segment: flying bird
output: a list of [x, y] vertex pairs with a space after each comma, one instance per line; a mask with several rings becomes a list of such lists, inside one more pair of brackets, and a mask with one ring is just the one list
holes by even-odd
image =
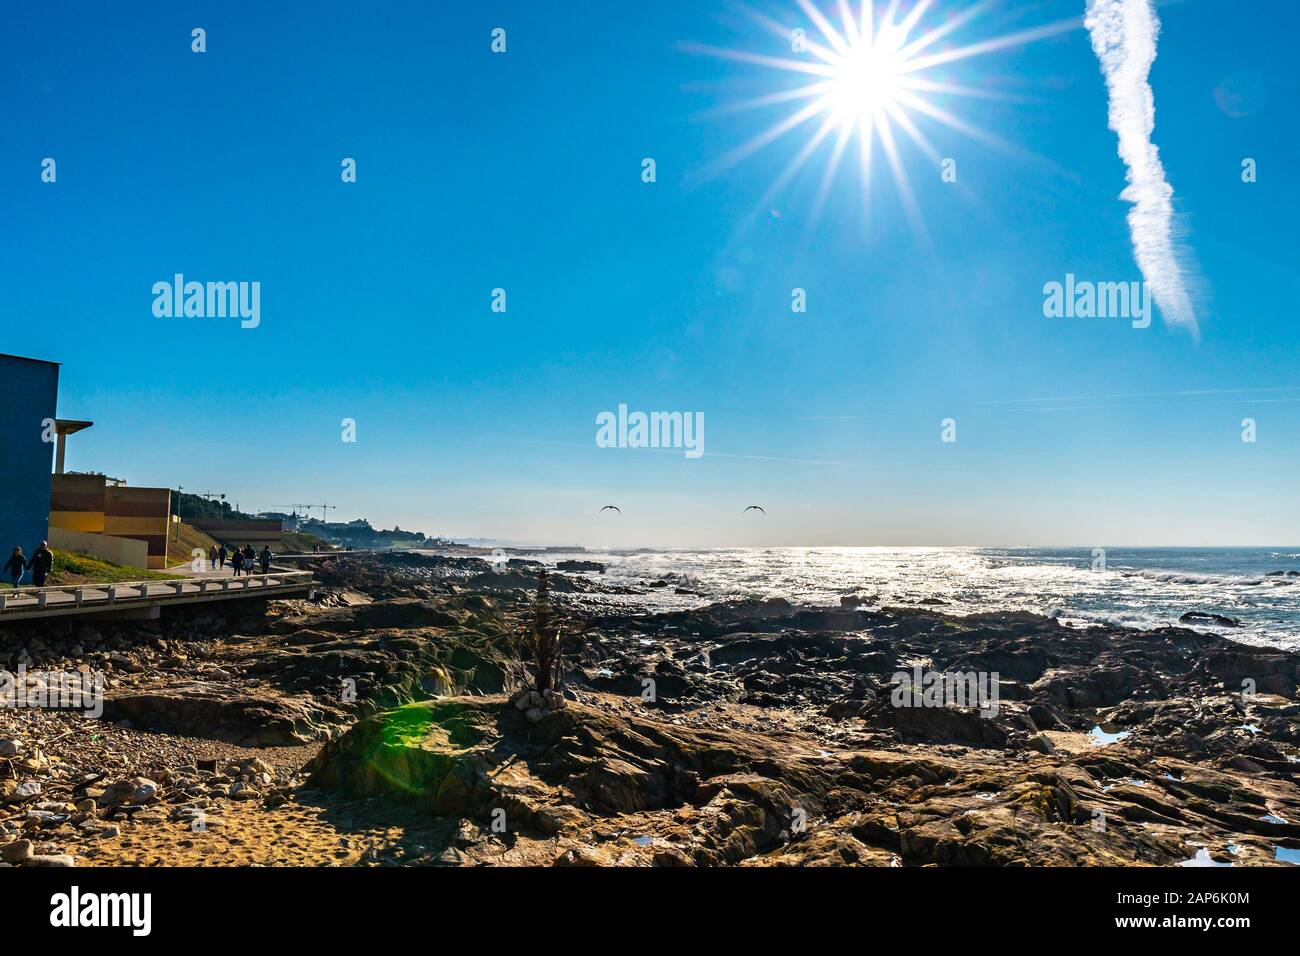
[[616, 506], [608, 505], [601, 508], [600, 511], [603, 512], [607, 510], [612, 510], [617, 511], [621, 516], [621, 509]]
[[751, 510], [757, 510], [761, 512], [765, 515], [766, 514], [765, 509], [760, 506], [756, 505], [751, 505], [744, 509], [745, 513]]

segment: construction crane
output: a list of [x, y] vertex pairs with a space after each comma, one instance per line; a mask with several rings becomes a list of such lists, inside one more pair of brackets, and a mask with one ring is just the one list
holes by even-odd
[[290, 507], [294, 509], [302, 508], [305, 509], [304, 514], [306, 517], [306, 510], [318, 508], [322, 509], [322, 522], [326, 521], [326, 512], [329, 510], [337, 510], [337, 506], [325, 504], [315, 504], [295, 503], [295, 504], [271, 506], [277, 508]]

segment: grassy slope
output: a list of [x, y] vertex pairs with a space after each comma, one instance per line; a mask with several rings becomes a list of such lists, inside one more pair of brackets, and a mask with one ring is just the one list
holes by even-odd
[[[172, 579], [178, 576], [159, 571], [153, 571], [119, 565], [86, 555], [56, 550], [51, 574], [46, 586], [63, 586], [79, 584], [108, 583], [123, 581]], [[34, 586], [29, 573], [23, 584], [24, 588]], [[3, 589], [9, 587], [7, 582], [0, 585]]]
[[167, 565], [171, 567], [183, 564], [187, 564], [193, 560], [192, 551], [197, 548], [202, 549], [206, 556], [211, 548], [218, 545], [214, 538], [182, 521], [179, 526], [179, 539], [175, 540], [176, 528], [172, 528], [172, 536], [168, 540]]

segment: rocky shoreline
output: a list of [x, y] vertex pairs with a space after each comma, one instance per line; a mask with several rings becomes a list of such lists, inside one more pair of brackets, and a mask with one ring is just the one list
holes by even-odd
[[[1182, 626], [1148, 630], [1069, 626], [1033, 614], [948, 615], [940, 608], [889, 608], [850, 594], [835, 608], [799, 607], [780, 600], [738, 601], [664, 614], [638, 613], [609, 601], [597, 567], [576, 567], [549, 576], [563, 631], [563, 689], [552, 697], [529, 697], [515, 647], [537, 583], [537, 561], [494, 566], [477, 558], [389, 555], [316, 562], [319, 595], [231, 614], [195, 613], [149, 622], [91, 622], [0, 630], [0, 670], [104, 674], [103, 714], [24, 707], [0, 710], [0, 865], [124, 865], [1285, 865], [1300, 849], [1300, 655], [1244, 645]], [[920, 694], [927, 676], [969, 675], [983, 696], [955, 704]], [[914, 695], [900, 694], [900, 675], [913, 675]]]

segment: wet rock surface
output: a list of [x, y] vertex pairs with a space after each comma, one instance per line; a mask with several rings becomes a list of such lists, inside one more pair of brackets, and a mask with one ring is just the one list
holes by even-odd
[[[1273, 865], [1277, 847], [1300, 848], [1300, 655], [1248, 646], [1181, 626], [1143, 631], [1106, 627], [1073, 628], [1034, 614], [946, 615], [941, 606], [882, 608], [869, 595], [848, 595], [837, 607], [807, 608], [781, 600], [739, 601], [654, 616], [609, 605], [594, 567], [550, 576], [564, 634], [563, 693], [532, 699], [513, 651], [542, 565], [528, 560], [496, 567], [478, 558], [401, 555], [323, 559], [311, 565], [323, 587], [315, 600], [280, 601], [247, 616], [180, 615], [154, 622], [81, 623], [0, 633], [0, 668], [104, 675], [103, 714], [27, 707], [0, 710], [0, 862], [13, 866], [145, 862], [180, 863], [661, 865], [1168, 865], [1187, 861], [1203, 849], [1218, 863]], [[968, 697], [922, 693], [927, 675], [971, 675]]]

